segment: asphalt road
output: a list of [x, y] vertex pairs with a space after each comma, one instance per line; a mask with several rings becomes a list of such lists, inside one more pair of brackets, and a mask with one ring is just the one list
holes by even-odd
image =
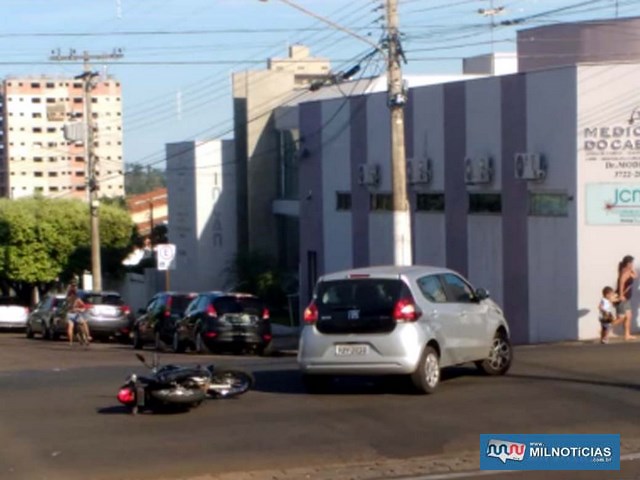
[[[235, 400], [213, 400], [186, 414], [130, 416], [124, 413], [115, 400], [117, 389], [129, 372], [143, 372], [130, 347], [114, 344], [95, 344], [88, 350], [69, 348], [66, 344], [25, 339], [19, 334], [0, 334], [0, 479], [51, 480], [173, 479], [228, 472], [401, 459], [432, 455], [478, 452], [479, 433], [621, 433], [623, 442], [640, 442], [640, 384], [638, 363], [640, 343], [519, 347], [513, 369], [507, 377], [490, 378], [479, 375], [473, 367], [448, 370], [438, 392], [430, 396], [413, 395], [394, 384], [355, 379], [337, 383], [329, 395], [306, 395], [300, 383], [294, 357], [269, 358], [159, 354], [162, 363], [209, 363], [247, 368], [256, 373], [257, 389]], [[500, 480], [634, 478], [608, 474], [542, 473], [496, 475]], [[638, 461], [624, 466], [638, 473]]]

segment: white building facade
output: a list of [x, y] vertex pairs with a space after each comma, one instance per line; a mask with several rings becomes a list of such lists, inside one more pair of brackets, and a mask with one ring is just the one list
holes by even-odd
[[[410, 196], [412, 214], [414, 263], [451, 267], [467, 276], [475, 286], [487, 288], [505, 310], [516, 343], [529, 343], [596, 338], [599, 332], [597, 305], [604, 285], [615, 286], [618, 262], [625, 254], [640, 255], [640, 164], [639, 63], [576, 65], [411, 89], [406, 110], [406, 147], [411, 175]], [[385, 92], [361, 96], [304, 103], [299, 107], [299, 129], [305, 155], [300, 161], [300, 281], [301, 305], [308, 301], [316, 278], [326, 272], [361, 266], [392, 263], [391, 171], [389, 121]], [[635, 326], [640, 293], [636, 292], [633, 299]]]
[[228, 281], [227, 269], [237, 250], [236, 168], [233, 140], [213, 140], [209, 141], [172, 143], [166, 145], [169, 220], [169, 242], [176, 245], [176, 269], [170, 272], [170, 286], [172, 290], [191, 291], [202, 291], [223, 289]]

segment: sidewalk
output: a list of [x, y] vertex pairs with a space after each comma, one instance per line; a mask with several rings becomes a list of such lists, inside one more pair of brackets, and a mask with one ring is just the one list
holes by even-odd
[[[430, 475], [459, 473], [468, 472], [470, 477], [479, 471], [479, 454], [477, 450], [437, 456], [417, 457], [402, 460], [398, 459], [383, 459], [373, 462], [362, 462], [311, 467], [305, 467], [282, 470], [269, 470], [238, 472], [233, 472], [217, 475], [208, 475], [189, 478], [171, 479], [172, 480], [397, 480], [403, 480]], [[640, 451], [640, 439], [621, 439], [621, 455], [635, 454]]]
[[297, 350], [301, 327], [283, 325], [273, 322], [271, 326], [273, 338], [272, 340], [275, 350], [283, 352]]

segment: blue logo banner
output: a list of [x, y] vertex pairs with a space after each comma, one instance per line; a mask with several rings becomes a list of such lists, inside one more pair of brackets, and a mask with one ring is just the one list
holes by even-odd
[[620, 470], [620, 435], [613, 434], [480, 434], [480, 470]]

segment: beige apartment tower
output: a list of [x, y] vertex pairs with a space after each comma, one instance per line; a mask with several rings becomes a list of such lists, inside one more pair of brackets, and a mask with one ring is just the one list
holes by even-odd
[[288, 197], [297, 198], [297, 191], [293, 192], [283, 188], [282, 178], [286, 173], [280, 163], [282, 151], [295, 147], [296, 139], [283, 139], [275, 126], [273, 110], [302, 96], [314, 81], [327, 79], [331, 69], [330, 60], [311, 56], [308, 46], [294, 45], [289, 48], [288, 57], [268, 59], [266, 69], [245, 71], [233, 74], [234, 127], [237, 168], [238, 241], [240, 250], [260, 250], [279, 257], [278, 246], [282, 243], [278, 237], [288, 219], [274, 214], [274, 201]]
[[[75, 122], [83, 122], [85, 97], [82, 81], [73, 78], [43, 77], [13, 77], [3, 80], [0, 95], [2, 106], [0, 149], [0, 197], [18, 198], [39, 195], [55, 198], [72, 198], [87, 199], [87, 163], [84, 141], [71, 142], [65, 138], [64, 127]], [[100, 78], [91, 93], [91, 120], [96, 168], [100, 197], [116, 197], [124, 195], [121, 84], [112, 77]]]

